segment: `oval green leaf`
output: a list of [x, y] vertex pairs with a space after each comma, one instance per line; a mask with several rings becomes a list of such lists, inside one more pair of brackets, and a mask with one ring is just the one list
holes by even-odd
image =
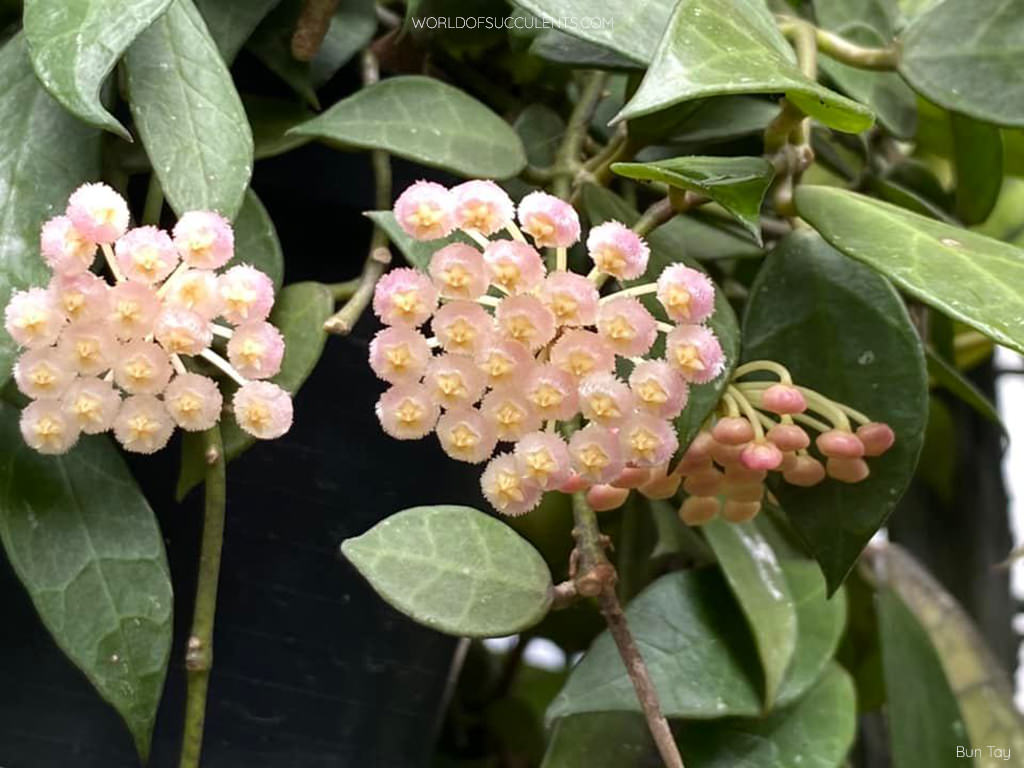
[[280, 289], [283, 280], [284, 266], [282, 250], [272, 219], [262, 203], [250, 188], [246, 191], [242, 206], [234, 222], [236, 262], [256, 267], [271, 277], [276, 292]]
[[387, 518], [362, 535], [342, 542], [341, 550], [386, 602], [416, 621], [447, 634], [478, 637], [509, 635], [535, 625], [550, 608], [552, 583], [548, 567], [538, 552], [505, 523], [469, 507], [441, 505], [410, 508]]
[[212, 37], [215, 41], [225, 62], [232, 63], [246, 41], [268, 13], [279, 4], [280, 0], [195, 0], [196, 7], [202, 15]]
[[996, 204], [1001, 190], [1003, 178], [1003, 143], [1001, 131], [991, 124], [983, 123], [961, 114], [953, 112], [950, 116], [954, 152], [956, 211], [961, 221], [967, 225], [979, 224], [988, 218]]

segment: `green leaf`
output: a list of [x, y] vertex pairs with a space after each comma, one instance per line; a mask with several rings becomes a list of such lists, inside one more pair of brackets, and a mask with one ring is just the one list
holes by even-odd
[[1024, 251], [993, 239], [922, 217], [899, 208], [845, 190], [823, 187], [799, 186], [795, 196], [797, 209], [833, 246], [847, 255], [862, 261], [884, 274], [905, 291], [938, 310], [975, 328], [999, 343], [1024, 353], [1024, 296], [1018, 288], [1024, 281]]
[[838, 587], [875, 531], [885, 523], [912, 477], [922, 443], [927, 414], [927, 383], [922, 348], [900, 296], [882, 276], [834, 251], [816, 233], [807, 230], [790, 233], [767, 258], [751, 290], [743, 326], [744, 360], [768, 359], [787, 365], [796, 381], [892, 426], [897, 443], [884, 456], [870, 460], [871, 478], [853, 486], [830, 479], [808, 489], [782, 483], [773, 484], [773, 490], [792, 525], [821, 566], [831, 592]]
[[103, 698], [115, 708], [127, 724], [142, 760], [146, 759], [171, 649], [173, 608], [172, 588], [161, 535], [154, 515], [115, 448], [106, 437], [87, 437], [66, 456], [45, 457], [26, 447], [19, 433], [17, 408], [0, 403], [0, 440], [6, 456], [0, 466], [0, 536], [8, 559], [29, 594], [40, 617], [62, 651], [78, 666]]
[[273, 11], [261, 22], [245, 44], [245, 48], [260, 60], [265, 66], [285, 83], [310, 106], [319, 111], [320, 106], [311, 77], [310, 63], [297, 61], [291, 53], [291, 41], [303, 4], [303, 0], [283, 0], [277, 4]]
[[254, 151], [254, 159], [258, 160], [276, 156], [287, 152], [310, 142], [308, 137], [288, 135], [290, 129], [315, 116], [305, 105], [286, 100], [258, 96], [244, 95], [242, 100], [253, 133]]
[[634, 69], [638, 68], [638, 63], [632, 59], [623, 56], [612, 49], [575, 37], [558, 29], [547, 29], [537, 35], [530, 47], [530, 53], [538, 57], [554, 63], [580, 68], [588, 68], [605, 70]]
[[446, 245], [455, 242], [463, 242], [469, 244], [474, 243], [459, 230], [446, 237], [435, 240], [425, 241], [415, 240], [402, 230], [396, 220], [391, 210], [384, 211], [368, 211], [364, 214], [384, 230], [393, 244], [397, 247], [410, 265], [424, 271], [428, 269], [430, 259], [435, 252]]
[[627, 178], [650, 182], [659, 182], [676, 188], [693, 191], [707, 196], [727, 210], [747, 229], [760, 245], [761, 239], [759, 216], [761, 204], [774, 175], [773, 166], [765, 159], [758, 157], [713, 157], [692, 156], [674, 158], [646, 163], [616, 163], [611, 166], [614, 172]]
[[935, 4], [912, 21], [902, 34], [902, 50], [899, 70], [913, 88], [930, 100], [950, 110], [972, 116], [980, 121], [1012, 126], [1024, 126], [1024, 84], [1018, 74], [1024, 63], [1024, 12], [1020, 0], [975, 0], [968, 2], [946, 0]]
[[563, 138], [566, 127], [564, 120], [556, 111], [542, 104], [532, 102], [521, 112], [513, 124], [513, 128], [521, 139], [528, 162], [536, 166], [543, 167], [551, 166], [555, 161], [556, 152]]
[[366, 87], [337, 103], [321, 115], [293, 129], [290, 134], [313, 136], [352, 147], [384, 150], [413, 161], [447, 170], [469, 177], [505, 178], [516, 175], [525, 165], [526, 159], [522, 143], [513, 129], [486, 106], [457, 88], [427, 77], [417, 76], [400, 76]]
[[956, 210], [959, 217], [966, 225], [978, 224], [986, 220], [997, 202], [1002, 185], [1003, 172], [1002, 139], [1000, 130], [992, 125], [974, 120], [958, 113], [952, 113], [951, 120], [956, 178]]
[[543, 559], [535, 549], [504, 523], [470, 507], [442, 505], [410, 508], [385, 519], [362, 535], [342, 542], [341, 550], [386, 602], [414, 620], [444, 633], [466, 636], [500, 636], [514, 633], [538, 623], [550, 609], [552, 591], [551, 576]]
[[926, 359], [928, 372], [936, 384], [947, 390], [968, 405], [984, 418], [999, 426], [1004, 434], [1008, 434], [997, 408], [981, 390], [955, 367], [937, 354], [930, 348], [926, 348]]
[[283, 280], [284, 267], [282, 251], [273, 222], [265, 208], [252, 189], [246, 191], [242, 206], [234, 222], [236, 259], [240, 263], [252, 265], [270, 276], [274, 284], [275, 291], [279, 291]]
[[680, 242], [686, 244], [686, 254], [699, 261], [711, 261], [727, 259], [737, 259], [760, 258], [764, 256], [764, 250], [751, 241], [745, 230], [731, 221], [694, 211], [685, 216], [678, 216], [662, 227], [668, 227], [668, 231]]
[[[740, 137], [761, 133], [778, 114], [779, 108], [775, 102], [758, 96], [723, 96], [710, 98], [694, 102], [687, 102], [687, 106], [693, 106], [673, 128], [666, 141], [673, 144], [683, 144], [689, 146], [706, 143], [715, 143], [732, 140]], [[640, 124], [656, 116], [652, 114], [651, 118], [639, 118]]]
[[281, 0], [195, 0], [196, 6], [202, 15], [212, 37], [216, 42], [221, 55], [226, 62], [231, 63], [247, 40], [267, 14], [278, 4]]
[[[39, 229], [46, 219], [63, 211], [69, 194], [81, 183], [99, 177], [100, 132], [81, 123], [63, 109], [40, 85], [30, 65], [23, 37], [18, 34], [0, 48], [0, 127], [0, 228], [0, 306], [6, 306], [12, 291], [46, 283], [51, 275], [38, 254]], [[17, 346], [6, 332], [0, 332], [0, 387], [9, 379]]]
[[27, 0], [24, 9], [24, 28], [34, 69], [47, 90], [72, 113], [89, 123], [111, 131], [130, 141], [131, 135], [104, 107], [100, 98], [101, 87], [121, 56], [141, 33], [163, 14], [170, 4], [170, 0], [77, 0], [71, 3], [64, 0]]
[[164, 16], [143, 33], [126, 55], [127, 84], [136, 125], [169, 204], [179, 215], [189, 210], [214, 209], [231, 219], [237, 214], [252, 173], [253, 141], [245, 112], [229, 72], [192, 0], [174, 0]]
[[332, 18], [323, 41], [314, 59], [309, 63], [310, 79], [313, 85], [318, 88], [325, 84], [364, 47], [370, 42], [377, 28], [377, 21], [374, 0], [341, 0]]
[[655, 112], [692, 99], [729, 94], [782, 93], [805, 113], [834, 129], [852, 133], [863, 131], [872, 126], [873, 116], [870, 109], [836, 93], [805, 77], [796, 64], [795, 55], [762, 0], [680, 0], [668, 23], [647, 73], [634, 95], [615, 119], [629, 119]]
[[794, 654], [797, 640], [797, 619], [795, 606], [784, 573], [774, 552], [752, 523], [733, 524], [717, 519], [703, 527], [704, 534], [715, 553], [731, 589], [746, 617], [755, 640], [764, 673], [766, 707], [770, 707], [774, 700], [786, 670]]

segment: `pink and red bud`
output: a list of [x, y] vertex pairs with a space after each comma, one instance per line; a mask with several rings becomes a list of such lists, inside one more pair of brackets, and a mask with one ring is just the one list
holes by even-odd
[[870, 473], [867, 463], [861, 458], [829, 457], [826, 463], [826, 471], [828, 476], [845, 483], [858, 483], [866, 479]]
[[779, 448], [771, 442], [763, 441], [754, 441], [744, 447], [740, 455], [740, 462], [748, 469], [758, 471], [767, 471], [777, 469], [782, 462], [783, 455]]
[[801, 487], [810, 487], [816, 485], [825, 479], [826, 475], [825, 467], [816, 459], [807, 455], [797, 455], [791, 466], [783, 470], [783, 477], [789, 484]]
[[864, 455], [870, 457], [880, 456], [890, 449], [895, 442], [895, 433], [889, 425], [881, 422], [873, 422], [861, 425], [855, 434], [864, 446]]
[[781, 415], [789, 415], [803, 413], [807, 408], [806, 399], [798, 388], [785, 384], [774, 384], [765, 389], [761, 395], [761, 404], [764, 410]]
[[682, 522], [689, 526], [698, 526], [706, 524], [717, 516], [721, 503], [715, 496], [708, 496], [692, 495], [684, 500], [679, 510], [679, 516]]
[[607, 484], [599, 484], [591, 487], [586, 494], [587, 503], [597, 512], [609, 511], [621, 507], [626, 501], [629, 495], [629, 489]]
[[810, 437], [804, 429], [794, 424], [777, 424], [766, 432], [766, 438], [777, 446], [781, 451], [788, 452], [806, 449], [810, 444]]
[[743, 445], [754, 439], [755, 433], [753, 427], [746, 418], [738, 417], [725, 417], [718, 420], [712, 429], [711, 434], [714, 440], [724, 445]]
[[833, 429], [822, 433], [816, 438], [815, 443], [820, 452], [827, 457], [855, 459], [863, 456], [865, 452], [864, 445], [858, 437], [852, 433], [844, 430]]

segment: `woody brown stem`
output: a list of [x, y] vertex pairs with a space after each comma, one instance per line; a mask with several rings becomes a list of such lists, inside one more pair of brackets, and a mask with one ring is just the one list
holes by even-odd
[[317, 54], [325, 38], [333, 16], [341, 0], [305, 0], [291, 42], [292, 55], [299, 61], [311, 61]]

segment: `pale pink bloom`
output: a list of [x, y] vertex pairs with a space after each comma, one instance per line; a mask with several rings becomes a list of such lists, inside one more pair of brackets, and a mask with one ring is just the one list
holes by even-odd
[[481, 253], [477, 248], [464, 243], [452, 243], [436, 251], [431, 258], [428, 270], [441, 295], [446, 298], [474, 300], [484, 294], [488, 288], [489, 275]]
[[445, 453], [451, 458], [473, 464], [484, 462], [493, 453], [497, 440], [495, 431], [478, 409], [468, 407], [451, 410], [441, 416], [436, 427], [437, 436]]
[[549, 364], [535, 366], [526, 382], [524, 389], [527, 397], [542, 420], [564, 420], [572, 418], [578, 412], [578, 397], [575, 381], [571, 375]]
[[70, 275], [80, 274], [88, 271], [94, 260], [97, 245], [83, 237], [67, 216], [57, 216], [44, 223], [40, 236], [40, 248], [42, 257], [48, 266], [57, 274]]
[[438, 292], [428, 277], [418, 270], [411, 268], [397, 268], [381, 277], [376, 286], [373, 301], [373, 310], [384, 324], [417, 327], [426, 322], [437, 308]]
[[80, 432], [78, 426], [62, 412], [59, 401], [54, 400], [39, 400], [30, 404], [22, 410], [19, 425], [23, 439], [28, 446], [40, 453], [50, 455], [64, 454], [77, 442]]
[[647, 244], [638, 234], [618, 221], [609, 221], [592, 228], [587, 239], [587, 250], [593, 262], [599, 271], [606, 273], [620, 280], [630, 280], [638, 278], [646, 271], [650, 252]]
[[63, 394], [76, 376], [73, 366], [64, 353], [55, 347], [28, 350], [21, 355], [14, 366], [13, 374], [18, 389], [27, 396], [33, 399], [57, 399]]
[[766, 432], [766, 438], [773, 443], [782, 451], [786, 452], [806, 449], [810, 443], [810, 439], [806, 431], [796, 424], [777, 424]]
[[753, 441], [746, 445], [740, 455], [740, 462], [746, 469], [765, 471], [778, 469], [783, 460], [783, 455], [781, 451], [774, 443], [767, 441]]
[[576, 329], [565, 332], [552, 347], [550, 353], [550, 361], [556, 367], [567, 372], [578, 380], [592, 374], [610, 372], [614, 369], [615, 357], [611, 349], [598, 334], [585, 330]]
[[828, 476], [841, 482], [852, 484], [861, 482], [869, 477], [870, 471], [867, 463], [861, 458], [829, 457], [826, 463], [826, 471]]
[[549, 343], [555, 336], [556, 328], [554, 315], [537, 297], [529, 295], [516, 295], [503, 298], [494, 312], [498, 330], [510, 339], [521, 343], [533, 352]]
[[494, 457], [488, 464], [481, 476], [481, 487], [484, 497], [499, 513], [509, 516], [520, 516], [535, 508], [541, 500], [542, 492], [540, 487], [521, 475], [514, 456], [510, 453], [502, 453]]
[[110, 429], [121, 406], [121, 396], [111, 383], [95, 377], [76, 378], [61, 399], [62, 413], [85, 434], [98, 434]]
[[657, 297], [672, 320], [681, 323], [700, 323], [707, 319], [714, 311], [715, 288], [709, 277], [700, 271], [681, 264], [674, 264], [663, 270], [657, 281]]
[[848, 431], [836, 429], [832, 429], [818, 435], [815, 441], [816, 446], [823, 455], [830, 458], [844, 458], [853, 459], [860, 458], [865, 455], [865, 446], [856, 435]]
[[701, 384], [711, 382], [720, 375], [725, 366], [724, 354], [715, 334], [708, 327], [695, 325], [680, 325], [668, 334], [666, 341], [666, 358], [683, 376], [688, 382]]
[[535, 244], [539, 247], [569, 247], [579, 240], [580, 232], [580, 222], [575, 209], [568, 203], [554, 196], [541, 191], [535, 191], [525, 196], [520, 202], [518, 208], [518, 217], [522, 229], [533, 237]]
[[417, 240], [432, 240], [445, 237], [451, 233], [455, 226], [454, 211], [455, 200], [450, 191], [440, 184], [421, 180], [416, 182], [405, 189], [395, 202], [393, 210], [397, 223], [408, 235]]
[[221, 215], [213, 211], [189, 211], [182, 215], [173, 229], [173, 242], [182, 260], [190, 266], [205, 270], [213, 270], [222, 267], [234, 257], [234, 234], [231, 223]]
[[251, 266], [242, 264], [233, 267], [218, 277], [218, 287], [223, 306], [222, 316], [234, 326], [249, 321], [267, 319], [274, 302], [274, 291], [272, 279], [261, 271]]
[[611, 430], [596, 424], [590, 424], [573, 434], [569, 442], [569, 450], [574, 467], [578, 473], [592, 483], [603, 484], [611, 483], [621, 473], [625, 466], [625, 462], [617, 435]]
[[597, 320], [598, 331], [615, 353], [624, 357], [638, 357], [647, 353], [653, 345], [657, 335], [657, 323], [653, 315], [634, 297], [618, 297], [600, 305]]
[[434, 428], [439, 418], [440, 408], [431, 398], [426, 386], [418, 384], [402, 384], [393, 387], [384, 392], [376, 404], [376, 414], [384, 432], [393, 438], [401, 440], [419, 439], [430, 433]]
[[864, 455], [871, 457], [880, 456], [890, 449], [895, 442], [895, 433], [888, 424], [879, 422], [872, 422], [862, 425], [857, 429], [856, 434], [864, 446]]
[[117, 240], [114, 247], [115, 255], [119, 266], [127, 279], [149, 285], [161, 282], [171, 274], [179, 263], [179, 256], [169, 235], [164, 231], [154, 226], [143, 226], [131, 230]]
[[508, 239], [500, 239], [489, 242], [483, 253], [483, 258], [488, 271], [490, 282], [509, 293], [521, 293], [531, 291], [541, 283], [545, 274], [545, 268], [539, 252], [528, 244]]
[[238, 389], [232, 400], [232, 408], [238, 426], [246, 432], [259, 439], [274, 439], [280, 437], [290, 429], [293, 419], [293, 405], [291, 395], [279, 386], [268, 381], [250, 381]]
[[127, 204], [123, 197], [110, 187], [102, 183], [93, 183], [80, 186], [69, 198], [66, 214], [83, 238], [99, 244], [110, 244], [125, 234], [128, 228], [130, 216]]
[[112, 330], [117, 337], [124, 340], [142, 338], [152, 333], [161, 305], [154, 291], [150, 286], [126, 281], [113, 286], [108, 292], [109, 308], [109, 323]]
[[432, 330], [444, 350], [453, 354], [475, 355], [487, 344], [493, 332], [493, 318], [481, 305], [468, 301], [454, 301], [445, 304], [435, 313], [431, 323]]
[[196, 312], [180, 307], [167, 307], [158, 315], [154, 328], [154, 334], [157, 341], [169, 354], [196, 355], [209, 347], [212, 341], [212, 330], [209, 322]]
[[415, 330], [402, 326], [389, 326], [378, 332], [370, 342], [369, 357], [371, 368], [378, 377], [391, 384], [414, 383], [421, 379], [431, 358], [431, 352], [426, 338]]
[[220, 295], [218, 277], [213, 271], [202, 269], [188, 269], [173, 275], [161, 288], [164, 304], [181, 307], [192, 311], [209, 320], [220, 315], [224, 308], [223, 300]]
[[445, 408], [454, 408], [470, 406], [479, 400], [485, 388], [485, 377], [476, 367], [470, 358], [459, 355], [445, 355], [432, 358], [427, 367], [424, 383], [432, 400]]
[[475, 357], [476, 366], [487, 376], [487, 385], [495, 389], [524, 382], [534, 366], [534, 359], [527, 348], [517, 341], [491, 337]]
[[753, 426], [746, 418], [735, 416], [720, 418], [715, 424], [711, 431], [712, 437], [718, 442], [725, 445], [744, 445], [754, 439], [755, 435]]
[[109, 284], [101, 278], [89, 271], [74, 275], [55, 275], [48, 286], [58, 305], [71, 321], [106, 320], [110, 310]]
[[61, 336], [58, 346], [66, 360], [76, 372], [84, 376], [96, 376], [104, 373], [112, 368], [116, 362], [119, 354], [119, 346], [108, 324], [98, 321], [91, 322], [76, 322], [69, 325]]
[[559, 326], [584, 326], [593, 325], [596, 321], [598, 309], [599, 295], [597, 288], [592, 281], [581, 275], [564, 271], [557, 271], [549, 274], [540, 286], [538, 294], [542, 302], [551, 310]]
[[506, 192], [494, 182], [489, 180], [470, 180], [452, 188], [451, 193], [454, 199], [454, 217], [456, 226], [465, 230], [474, 230], [485, 236], [490, 236], [500, 231], [514, 218], [515, 206]]
[[568, 481], [573, 472], [568, 446], [558, 434], [538, 431], [533, 431], [522, 438], [515, 446], [514, 454], [520, 474], [529, 481], [537, 485], [544, 490], [552, 490], [560, 487]]
[[163, 397], [166, 408], [174, 422], [185, 431], [203, 431], [211, 428], [219, 421], [223, 404], [223, 397], [215, 381], [208, 377], [193, 373], [184, 373], [175, 377], [166, 388]]
[[671, 423], [646, 412], [638, 412], [626, 420], [619, 430], [619, 438], [624, 460], [629, 464], [641, 467], [653, 467], [666, 462], [673, 456], [678, 447], [678, 439]]
[[541, 420], [527, 397], [512, 389], [501, 389], [490, 392], [484, 397], [480, 407], [482, 413], [494, 430], [499, 441], [517, 441], [526, 434], [540, 428]]
[[783, 478], [787, 483], [800, 487], [812, 487], [825, 479], [826, 475], [825, 467], [816, 459], [808, 455], [797, 455], [791, 466], [783, 470]]
[[688, 401], [688, 386], [682, 375], [663, 360], [649, 360], [638, 363], [629, 376], [629, 385], [634, 395], [637, 406], [663, 419], [674, 419], [681, 413]]
[[129, 394], [157, 395], [163, 391], [170, 379], [172, 370], [168, 354], [155, 343], [139, 339], [130, 342], [121, 348], [119, 358], [114, 368], [114, 377], [117, 384]]
[[716, 517], [721, 505], [717, 497], [711, 496], [689, 496], [682, 504], [679, 510], [679, 516], [682, 522], [689, 526], [698, 526], [706, 524]]
[[804, 412], [807, 408], [807, 404], [803, 394], [794, 386], [779, 383], [770, 386], [761, 393], [761, 406], [764, 410], [779, 414], [796, 414]]
[[580, 383], [578, 389], [580, 409], [584, 417], [605, 427], [617, 427], [634, 412], [634, 398], [629, 388], [612, 373], [602, 372], [585, 377]]
[[55, 343], [62, 330], [67, 319], [52, 292], [44, 288], [31, 288], [26, 290], [14, 292], [5, 309], [5, 328], [9, 335], [21, 346], [33, 349], [49, 346]]
[[285, 341], [279, 330], [269, 323], [262, 320], [238, 325], [227, 345], [227, 352], [229, 361], [243, 377], [254, 379], [265, 379], [275, 375], [280, 371], [285, 349]]
[[128, 451], [143, 454], [152, 454], [166, 446], [174, 430], [174, 423], [164, 405], [157, 397], [145, 393], [126, 398], [114, 420], [113, 427], [114, 434], [119, 443]]

